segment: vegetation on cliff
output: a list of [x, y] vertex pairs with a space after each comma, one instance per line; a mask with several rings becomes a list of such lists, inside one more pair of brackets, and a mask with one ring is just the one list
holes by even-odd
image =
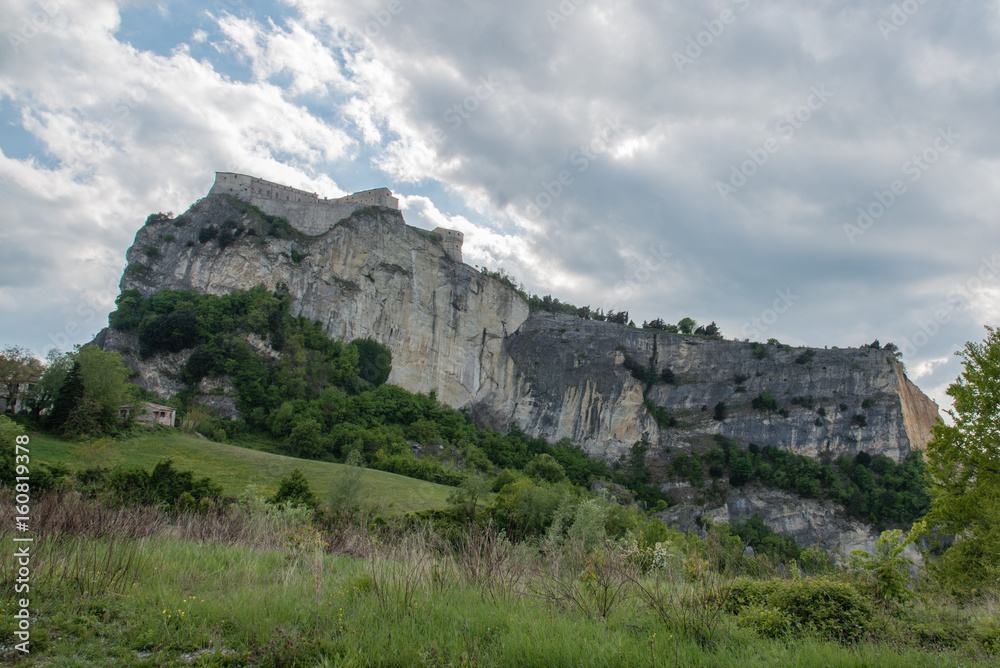
[[[456, 487], [471, 474], [499, 469], [525, 470], [542, 455], [553, 459], [570, 485], [588, 487], [595, 478], [628, 485], [628, 481], [599, 461], [590, 459], [567, 440], [555, 444], [528, 436], [514, 426], [507, 434], [477, 427], [465, 413], [442, 404], [432, 395], [415, 394], [384, 383], [391, 371], [391, 355], [386, 347], [368, 339], [345, 344], [330, 339], [319, 323], [290, 316], [288, 293], [255, 288], [218, 296], [166, 289], [146, 299], [136, 291], [125, 291], [118, 299], [110, 324], [119, 331], [136, 331], [142, 355], [191, 350], [182, 374], [189, 387], [177, 399], [180, 408], [193, 397], [198, 382], [207, 376], [231, 376], [238, 395], [237, 406], [243, 418], [233, 421], [217, 420], [204, 428], [207, 434], [222, 430], [226, 439], [238, 440], [260, 432], [280, 441], [282, 452], [305, 458], [344, 461], [357, 450], [367, 466]], [[663, 498], [656, 486], [631, 483], [632, 496], [651, 507]], [[416, 444], [445, 457], [414, 456], [412, 444]], [[451, 454], [466, 466], [463, 472], [440, 460]], [[252, 335], [276, 355], [270, 356], [247, 342]]]

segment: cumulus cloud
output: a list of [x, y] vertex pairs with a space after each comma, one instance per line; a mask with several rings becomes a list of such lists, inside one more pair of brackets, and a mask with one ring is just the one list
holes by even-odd
[[[128, 3], [64, 0], [36, 33], [0, 60], [0, 107], [17, 110], [13, 123], [44, 147], [40, 154], [17, 154], [0, 136], [2, 187], [10, 204], [2, 253], [49, 269], [30, 280], [12, 261], [0, 288], [0, 309], [12, 316], [46, 304], [66, 310], [79, 291], [111, 287], [132, 234], [147, 212], [182, 208], [206, 191], [216, 168], [252, 173], [333, 196], [345, 191], [339, 184], [389, 185], [400, 194], [411, 224], [454, 227], [466, 233], [466, 257], [471, 263], [505, 267], [534, 291], [574, 302], [630, 310], [636, 321], [652, 318], [715, 320], [730, 337], [751, 331], [797, 344], [857, 345], [877, 338], [911, 344], [906, 358], [924, 383], [941, 385], [958, 370], [950, 353], [998, 317], [995, 276], [979, 277], [985, 257], [1000, 251], [1000, 230], [994, 225], [1000, 188], [1000, 136], [994, 124], [1000, 60], [1000, 20], [996, 3], [926, 4], [903, 16], [884, 2], [762, 0], [457, 3], [440, 0], [297, 0], [217, 3], [165, 38], [169, 49], [138, 49], [118, 34]], [[0, 12], [0, 30], [15, 35], [39, 4], [12, 0]], [[753, 324], [789, 289], [798, 298], [763, 330]], [[146, 29], [161, 32], [182, 11], [178, 7]]]

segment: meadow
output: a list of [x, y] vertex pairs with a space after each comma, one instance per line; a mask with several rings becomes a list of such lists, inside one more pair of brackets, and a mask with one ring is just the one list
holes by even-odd
[[[865, 579], [842, 571], [809, 576], [742, 555], [738, 546], [676, 534], [650, 551], [625, 544], [513, 543], [489, 526], [470, 525], [450, 537], [430, 526], [401, 518], [386, 523], [342, 516], [317, 524], [308, 512], [282, 511], [251, 501], [199, 513], [168, 512], [159, 508], [115, 507], [71, 493], [49, 494], [38, 502], [31, 591], [32, 653], [24, 658], [5, 646], [2, 660], [20, 665], [71, 667], [112, 666], [676, 666], [996, 666], [1000, 635], [996, 599], [980, 599], [960, 606], [928, 589], [906, 606], [876, 606]], [[14, 558], [8, 549], [0, 557], [4, 602], [0, 634], [11, 639], [15, 625]], [[785, 608], [753, 602], [753, 589], [762, 583], [785, 589]], [[12, 529], [0, 527], [0, 541], [11, 545]]]
[[[127, 466], [141, 466], [149, 470], [163, 459], [172, 459], [176, 469], [193, 471], [196, 476], [207, 476], [222, 486], [224, 493], [236, 497], [243, 493], [249, 485], [255, 485], [261, 494], [270, 495], [277, 491], [280, 480], [296, 469], [301, 470], [318, 496], [325, 499], [344, 476], [348, 467], [343, 464], [301, 459], [204, 439], [174, 430], [163, 430], [117, 442], [112, 453], [115, 462]], [[447, 507], [447, 498], [453, 488], [395, 474], [365, 468], [361, 474], [361, 493], [384, 514], [395, 514]], [[38, 461], [64, 464], [72, 469], [80, 468], [79, 443], [61, 439], [42, 433], [32, 433], [30, 437], [33, 455]]]

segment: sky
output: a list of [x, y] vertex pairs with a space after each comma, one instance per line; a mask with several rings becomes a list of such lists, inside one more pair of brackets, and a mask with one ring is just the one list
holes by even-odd
[[910, 378], [941, 404], [962, 366], [954, 353], [1000, 319], [1000, 2], [705, 0], [350, 0], [210, 1], [4, 0], [0, 18], [0, 343], [26, 346], [37, 355], [89, 341], [107, 322], [133, 236], [151, 212], [182, 212], [209, 191], [216, 171], [244, 172], [330, 197], [386, 185], [398, 195], [408, 224], [462, 230], [466, 263], [508, 271], [531, 292], [606, 310], [628, 310], [636, 323], [657, 318], [717, 323], [725, 337], [824, 347], [892, 341], [901, 347]]

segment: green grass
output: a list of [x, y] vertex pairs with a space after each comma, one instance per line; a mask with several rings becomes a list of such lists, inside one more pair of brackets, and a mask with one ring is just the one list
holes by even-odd
[[[249, 484], [256, 484], [260, 492], [270, 495], [277, 491], [279, 480], [298, 467], [307, 478], [314, 493], [322, 500], [332, 491], [347, 467], [340, 464], [301, 459], [253, 450], [233, 445], [218, 443], [179, 433], [157, 433], [122, 441], [118, 458], [127, 466], [142, 466], [149, 470], [164, 458], [172, 458], [177, 469], [194, 471], [196, 476], [207, 476], [223, 487], [225, 493], [238, 497]], [[364, 469], [362, 479], [362, 494], [367, 501], [375, 504], [384, 512], [391, 514], [448, 507], [447, 498], [453, 488], [386, 472]], [[35, 461], [64, 463], [74, 468], [80, 466], [76, 455], [78, 444], [42, 434], [31, 434], [31, 448]]]
[[[201, 651], [210, 651], [188, 665], [207, 666], [737, 666], [744, 668], [782, 666], [987, 666], [991, 657], [963, 651], [931, 651], [887, 644], [875, 634], [860, 644], [847, 646], [806, 636], [773, 640], [759, 637], [730, 617], [721, 620], [715, 640], [707, 646], [652, 613], [649, 608], [630, 598], [605, 618], [535, 595], [513, 595], [495, 601], [445, 559], [429, 559], [419, 548], [406, 552], [407, 561], [390, 562], [377, 555], [364, 558], [228, 546], [161, 536], [140, 540], [71, 538], [40, 545], [36, 574], [32, 653], [25, 665], [89, 667], [116, 665], [143, 667], [177, 665]], [[0, 608], [0, 633], [11, 638], [16, 622], [11, 616], [14, 596], [6, 596], [7, 607]], [[5, 574], [13, 572], [12, 557], [0, 555]]]

